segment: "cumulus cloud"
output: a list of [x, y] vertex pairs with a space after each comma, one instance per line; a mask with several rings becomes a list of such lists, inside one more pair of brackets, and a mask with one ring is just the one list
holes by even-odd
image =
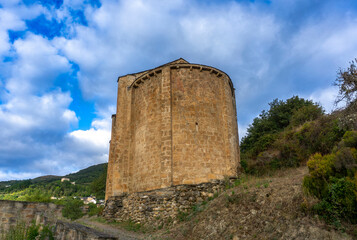
[[[111, 123], [110, 114], [115, 113], [116, 81], [118, 76], [151, 68], [182, 57], [191, 62], [214, 66], [228, 73], [236, 88], [240, 138], [245, 135], [247, 126], [275, 98], [285, 99], [298, 94], [319, 102], [330, 112], [336, 90], [331, 86], [339, 66], [343, 67], [357, 55], [357, 31], [355, 27], [357, 22], [357, 7], [354, 1], [339, 1], [279, 0], [270, 2], [262, 1], [219, 1], [213, 2], [178, 0], [169, 1], [133, 0], [127, 1], [105, 0], [101, 1], [65, 0], [61, 3], [42, 5], [38, 2], [24, 5], [21, 0], [13, 1], [0, 0], [0, 51], [0, 59], [11, 58], [0, 65], [0, 129], [6, 137], [0, 140], [0, 178], [6, 175], [14, 177], [27, 176], [31, 174], [59, 173], [63, 174], [107, 160]], [[44, 15], [44, 26], [56, 23], [55, 34], [30, 30], [27, 21]], [[91, 101], [94, 106], [93, 114], [79, 116], [73, 105]], [[10, 41], [9, 30], [25, 32], [23, 36]], [[86, 128], [78, 128], [84, 120], [92, 123]], [[21, 169], [13, 166], [21, 165]]]
[[6, 81], [6, 85], [5, 87], [11, 96], [38, 93], [44, 93], [53, 87], [53, 83], [59, 75], [67, 73], [71, 71], [71, 67], [69, 61], [64, 57], [59, 55], [57, 49], [53, 47], [50, 41], [42, 37], [30, 33], [25, 39], [20, 39], [15, 41], [13, 48], [16, 53], [17, 60], [14, 63], [12, 67], [12, 76]]
[[319, 89], [313, 92], [308, 98], [319, 104], [324, 107], [325, 111], [328, 113], [330, 113], [335, 110], [341, 108], [339, 107], [343, 107], [343, 103], [341, 102], [337, 105], [335, 105], [335, 101], [338, 95], [339, 90], [337, 86], [331, 86], [323, 89]]

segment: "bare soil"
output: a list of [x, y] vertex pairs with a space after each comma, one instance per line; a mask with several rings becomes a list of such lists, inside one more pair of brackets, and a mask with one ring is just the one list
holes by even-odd
[[[228, 189], [217, 197], [205, 204], [200, 205], [194, 209], [190, 215], [181, 218], [181, 222], [177, 222], [174, 226], [164, 228], [156, 232], [143, 234], [135, 233], [135, 235], [127, 236], [133, 238], [125, 238], [127, 233], [122, 229], [115, 228], [117, 232], [111, 232], [124, 239], [175, 239], [179, 240], [194, 239], [231, 239], [235, 240], [242, 239], [312, 239], [316, 240], [337, 239], [357, 239], [357, 226], [349, 226], [338, 229], [328, 225], [316, 215], [312, 215], [308, 210], [314, 200], [306, 197], [303, 193], [301, 184], [303, 178], [307, 173], [307, 167], [300, 167], [302, 168], [284, 170], [278, 172], [271, 176], [260, 177], [244, 176], [236, 186]], [[98, 228], [105, 229], [104, 224], [94, 223]]]

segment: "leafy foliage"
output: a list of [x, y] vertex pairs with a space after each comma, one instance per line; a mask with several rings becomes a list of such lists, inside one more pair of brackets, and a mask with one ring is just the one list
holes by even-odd
[[105, 197], [106, 182], [107, 172], [107, 167], [106, 167], [102, 170], [102, 174], [96, 179], [91, 183], [90, 188], [91, 193], [92, 193], [99, 199], [104, 199]]
[[81, 200], [73, 198], [67, 198], [65, 202], [64, 207], [62, 210], [62, 213], [63, 217], [73, 220], [75, 220], [82, 217], [83, 216], [83, 212], [81, 208], [84, 204]]
[[262, 111], [259, 117], [254, 119], [253, 124], [248, 127], [247, 136], [242, 139], [241, 144], [241, 165], [246, 172], [251, 173], [261, 173], [271, 169], [277, 169], [283, 167], [295, 167], [307, 161], [309, 155], [322, 148], [321, 143], [326, 143], [323, 141], [315, 142], [316, 138], [324, 138], [325, 134], [330, 134], [330, 132], [323, 133], [322, 129], [331, 130], [331, 136], [329, 139], [334, 143], [328, 145], [332, 145], [342, 137], [343, 133], [334, 134], [335, 128], [331, 127], [335, 124], [332, 119], [317, 122], [316, 119], [324, 119], [323, 110], [319, 105], [307, 100], [295, 96], [285, 101], [275, 99], [270, 105], [269, 111]]
[[[51, 197], [51, 196], [59, 198], [62, 197], [77, 196], [86, 197], [91, 195], [95, 195], [100, 199], [104, 199], [106, 174], [106, 170], [107, 164], [99, 164], [69, 175], [71, 182], [68, 181], [60, 182], [61, 177], [53, 176], [45, 176], [30, 180], [0, 182], [0, 199], [9, 200], [43, 202], [49, 202]], [[74, 180], [76, 184], [71, 184]], [[80, 179], [77, 183], [76, 179]]]
[[89, 184], [91, 183], [100, 176], [102, 175], [103, 171], [106, 171], [107, 165], [106, 163], [102, 164], [99, 164], [91, 166], [85, 169], [83, 169], [79, 171], [76, 173], [69, 174], [64, 177], [68, 178], [72, 179], [70, 180], [76, 182], [76, 184]]
[[88, 211], [88, 215], [91, 216], [99, 215], [102, 211], [104, 208], [104, 206], [99, 206], [99, 208], [96, 204], [92, 203], [90, 203], [88, 204], [89, 208]]
[[325, 219], [331, 222], [337, 221], [340, 219], [348, 219], [353, 223], [357, 223], [357, 148], [357, 131], [347, 131], [344, 135], [341, 141], [332, 153], [324, 155], [318, 153], [312, 156], [307, 163], [309, 170], [309, 175], [305, 176], [303, 183], [305, 191], [321, 200], [314, 208], [316, 212], [325, 217]]
[[346, 70], [340, 69], [338, 73], [337, 79], [335, 81], [335, 85], [339, 87], [339, 94], [336, 100], [336, 104], [342, 101], [344, 101], [349, 105], [354, 103], [355, 105], [357, 98], [357, 69], [356, 65], [357, 61], [357, 57], [354, 61], [350, 62], [350, 66]]
[[265, 150], [274, 142], [277, 137], [277, 133], [282, 132], [285, 128], [289, 126], [292, 120], [294, 125], [303, 123], [307, 121], [315, 119], [323, 114], [322, 107], [309, 100], [306, 100], [297, 96], [291, 98], [284, 101], [276, 99], [269, 103], [270, 109], [267, 111], [263, 110], [259, 117], [255, 118], [247, 130], [247, 135], [242, 140], [240, 145], [242, 153], [252, 153], [254, 157], [260, 152]]
[[37, 240], [35, 239], [42, 240], [54, 240], [53, 233], [53, 229], [47, 225], [43, 226], [41, 231], [41, 225], [37, 225], [33, 222], [30, 226], [26, 226], [24, 222], [18, 222], [15, 226], [11, 227], [8, 232], [4, 232], [0, 235], [1, 239], [6, 240]]

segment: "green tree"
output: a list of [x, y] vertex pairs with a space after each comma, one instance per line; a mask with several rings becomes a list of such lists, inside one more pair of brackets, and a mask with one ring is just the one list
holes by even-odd
[[81, 200], [73, 198], [67, 198], [65, 202], [64, 207], [62, 210], [62, 213], [63, 217], [73, 220], [75, 220], [82, 217], [83, 215], [83, 213], [81, 207], [85, 204]]
[[334, 85], [339, 87], [339, 94], [336, 100], [336, 104], [342, 101], [344, 101], [349, 105], [353, 104], [355, 108], [356, 106], [357, 94], [357, 69], [356, 65], [357, 61], [357, 57], [354, 61], [350, 62], [350, 66], [345, 70], [346, 69], [340, 69], [338, 73], [338, 75], [335, 81]]
[[251, 152], [255, 156], [260, 152], [268, 148], [275, 140], [277, 136], [276, 134], [283, 131], [292, 121], [296, 124], [302, 124], [306, 121], [313, 120], [322, 115], [323, 113], [322, 107], [310, 100], [306, 100], [297, 96], [294, 96], [286, 101], [276, 99], [269, 103], [270, 109], [267, 111], [263, 110], [259, 117], [255, 118], [252, 124], [248, 127], [246, 136], [242, 138], [240, 146], [242, 153]]
[[107, 166], [105, 166], [101, 175], [91, 183], [90, 188], [91, 193], [95, 195], [98, 199], [104, 199], [105, 197], [106, 182], [107, 172]]

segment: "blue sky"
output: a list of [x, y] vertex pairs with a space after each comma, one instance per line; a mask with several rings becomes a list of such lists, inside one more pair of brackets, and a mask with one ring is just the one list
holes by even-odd
[[229, 74], [236, 88], [239, 131], [242, 137], [248, 125], [274, 98], [285, 99], [296, 95], [318, 101], [327, 111], [331, 111], [337, 90], [332, 84], [340, 67], [345, 68], [357, 55], [357, 1], [353, 0], [278, 0], [266, 1], [143, 0], [0, 0], [0, 180], [31, 178], [48, 174], [63, 175], [107, 160], [111, 127], [111, 114], [115, 113], [116, 93], [118, 76], [155, 67], [181, 57], [190, 62], [213, 66]]

